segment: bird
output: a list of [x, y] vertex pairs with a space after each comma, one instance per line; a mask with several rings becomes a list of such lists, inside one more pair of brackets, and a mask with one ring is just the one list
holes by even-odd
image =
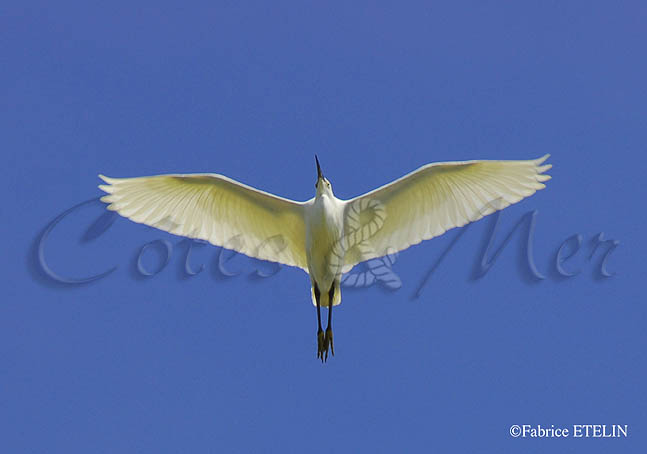
[[[334, 357], [332, 309], [341, 303], [340, 277], [361, 262], [395, 253], [440, 235], [450, 229], [463, 226], [520, 201], [542, 189], [551, 177], [544, 173], [553, 166], [545, 163], [549, 154], [533, 160], [479, 160], [431, 163], [374, 190], [348, 200], [336, 198], [315, 154], [317, 174], [314, 197], [306, 201], [295, 201], [262, 191], [219, 174], [170, 174], [129, 178], [115, 178], [99, 175], [105, 184], [97, 186], [106, 193], [100, 200], [108, 204], [107, 208], [137, 223], [145, 224], [180, 236], [207, 241], [213, 245], [233, 250], [251, 257], [300, 268], [309, 275], [311, 286], [311, 299], [317, 313], [317, 358], [327, 362], [329, 350]], [[321, 307], [327, 308], [327, 329], [322, 329]]]

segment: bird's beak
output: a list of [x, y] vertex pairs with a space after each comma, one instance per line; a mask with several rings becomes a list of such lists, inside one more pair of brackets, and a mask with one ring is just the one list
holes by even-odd
[[317, 155], [315, 155], [315, 157], [317, 168], [318, 176], [318, 180], [324, 178], [318, 159]]

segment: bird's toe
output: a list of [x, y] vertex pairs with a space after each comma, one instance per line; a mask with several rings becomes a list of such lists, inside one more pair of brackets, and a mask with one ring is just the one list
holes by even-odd
[[324, 350], [325, 338], [324, 331], [320, 329], [319, 329], [317, 333], [317, 346], [318, 344], [317, 358], [320, 358], [323, 362], [324, 358]]
[[329, 327], [325, 333], [323, 349], [324, 349], [324, 355], [323, 360], [325, 361], [327, 360], [329, 351], [331, 351], [332, 355], [334, 356], [333, 336], [332, 331]]

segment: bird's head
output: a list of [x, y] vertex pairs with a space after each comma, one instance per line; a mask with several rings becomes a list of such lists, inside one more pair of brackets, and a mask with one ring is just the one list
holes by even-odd
[[317, 180], [315, 184], [316, 192], [316, 196], [318, 197], [325, 194], [329, 195], [333, 195], [331, 183], [325, 178], [322, 172], [317, 156], [315, 155], [316, 164], [317, 168]]

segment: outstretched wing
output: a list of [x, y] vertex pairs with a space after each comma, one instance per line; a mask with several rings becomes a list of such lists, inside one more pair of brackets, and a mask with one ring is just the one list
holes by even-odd
[[426, 165], [395, 181], [359, 197], [346, 201], [345, 212], [345, 243], [346, 250], [344, 272], [363, 261], [406, 249], [410, 246], [440, 235], [452, 228], [462, 226], [515, 203], [545, 187], [543, 183], [551, 177], [542, 173], [553, 167], [541, 164], [550, 156], [546, 155], [536, 160], [510, 161], [474, 161], [435, 163]]
[[305, 249], [305, 227], [303, 204], [275, 196], [240, 183], [221, 175], [213, 174], [193, 174], [189, 175], [166, 175], [132, 178], [110, 178], [99, 175], [107, 184], [98, 187], [109, 194], [100, 199], [109, 204], [108, 208], [136, 222], [146, 224], [177, 235], [205, 240], [215, 245], [231, 249], [252, 257], [307, 269]]

